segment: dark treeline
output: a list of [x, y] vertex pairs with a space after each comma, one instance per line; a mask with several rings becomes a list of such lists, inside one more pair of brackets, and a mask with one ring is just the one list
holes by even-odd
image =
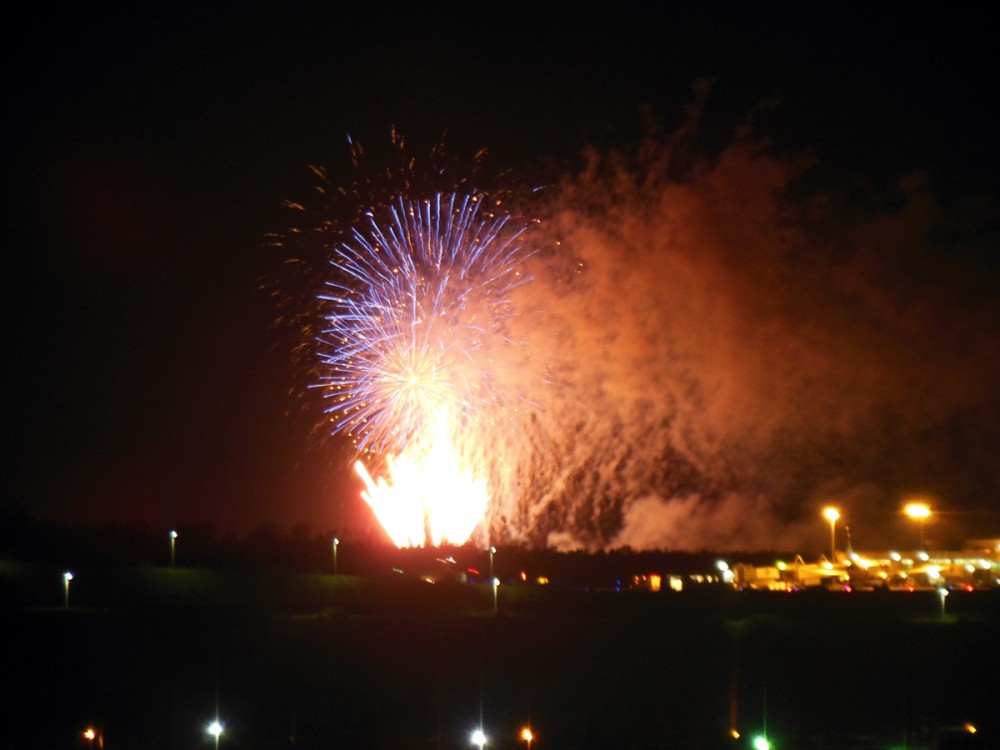
[[[490, 552], [470, 544], [428, 549], [395, 549], [379, 538], [342, 535], [335, 529], [316, 531], [303, 524], [284, 529], [275, 523], [266, 523], [241, 536], [220, 531], [211, 523], [191, 523], [171, 529], [151, 527], [141, 523], [108, 523], [100, 526], [40, 522], [18, 507], [0, 506], [0, 559], [63, 565], [118, 565], [165, 566], [171, 563], [170, 531], [177, 531], [173, 557], [178, 568], [267, 569], [301, 572], [332, 572], [335, 562], [339, 573], [358, 575], [377, 575], [396, 568], [419, 575], [464, 577], [485, 580], [490, 574]], [[651, 573], [670, 574], [714, 573], [717, 559], [763, 562], [774, 559], [774, 553], [722, 553], [707, 551], [638, 551], [625, 548], [605, 552], [563, 551], [507, 545], [493, 555], [493, 574], [504, 582], [545, 578], [554, 584], [587, 587], [629, 587], [634, 577]], [[335, 538], [339, 540], [335, 556], [332, 542]]]

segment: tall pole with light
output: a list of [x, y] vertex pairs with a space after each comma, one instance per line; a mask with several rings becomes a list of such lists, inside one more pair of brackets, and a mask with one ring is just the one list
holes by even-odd
[[830, 561], [836, 563], [836, 551], [835, 534], [836, 522], [840, 519], [841, 515], [838, 509], [832, 506], [828, 506], [823, 509], [822, 514], [825, 519], [830, 523], [830, 548], [831, 552]]
[[70, 582], [74, 579], [74, 574], [70, 571], [63, 572], [64, 594], [64, 607], [69, 609], [69, 596]]
[[103, 731], [99, 728], [92, 726], [88, 726], [83, 730], [81, 735], [88, 748], [92, 748], [96, 746], [99, 750], [103, 750], [104, 746], [104, 742]]
[[213, 736], [215, 750], [218, 750], [220, 738], [224, 730], [223, 725], [217, 718], [211, 722], [206, 729], [207, 733]]
[[924, 528], [926, 521], [931, 515], [931, 509], [926, 503], [920, 502], [912, 502], [904, 505], [903, 512], [910, 518], [919, 522], [920, 544], [919, 548], [923, 550], [925, 545], [924, 540]]
[[169, 531], [170, 547], [170, 564], [171, 568], [175, 567], [175, 560], [176, 540], [178, 537], [178, 532], [174, 530]]
[[333, 565], [333, 574], [336, 576], [338, 573], [338, 556], [339, 538], [335, 536], [332, 541]]
[[527, 746], [527, 750], [530, 750], [532, 742], [534, 738], [533, 732], [529, 726], [526, 726], [522, 728], [520, 735], [520, 739], [526, 742]]

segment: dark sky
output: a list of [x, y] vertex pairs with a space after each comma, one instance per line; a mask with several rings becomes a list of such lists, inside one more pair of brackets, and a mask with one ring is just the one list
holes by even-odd
[[[345, 134], [367, 143], [385, 142], [393, 124], [419, 149], [429, 148], [445, 131], [456, 154], [488, 147], [498, 163], [525, 170], [550, 161], [570, 165], [588, 143], [604, 150], [638, 142], [645, 107], [676, 127], [698, 77], [715, 79], [703, 121], [705, 149], [723, 144], [746, 112], [762, 99], [781, 99], [771, 127], [780, 149], [815, 148], [830, 167], [884, 185], [922, 169], [949, 210], [990, 211], [999, 161], [994, 120], [996, 55], [988, 21], [974, 9], [893, 12], [832, 5], [806, 12], [733, 3], [653, 13], [651, 4], [570, 5], [543, 11], [538, 4], [437, 7], [364, 5], [350, 10], [330, 2], [323, 11], [284, 3], [265, 10], [203, 8], [191, 11], [160, 3], [113, 13], [88, 9], [23, 11], [2, 54], [6, 204], [5, 338], [8, 446], [3, 499], [43, 518], [93, 522], [137, 519], [166, 526], [204, 519], [239, 532], [268, 521], [325, 528], [364, 525], [360, 500], [343, 491], [345, 452], [315, 437], [311, 414], [298, 405], [303, 376], [292, 363], [289, 332], [274, 329], [275, 303], [257, 288], [281, 263], [263, 237], [290, 227], [282, 202], [311, 195], [310, 164], [327, 165], [334, 180], [349, 180]], [[976, 256], [987, 279], [996, 277], [994, 255]], [[998, 425], [987, 421], [979, 433], [995, 440]], [[996, 509], [996, 495], [977, 502]], [[975, 449], [995, 455], [997, 443]]]

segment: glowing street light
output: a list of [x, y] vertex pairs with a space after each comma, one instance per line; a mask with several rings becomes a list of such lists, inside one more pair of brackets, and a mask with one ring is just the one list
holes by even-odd
[[176, 540], [178, 537], [178, 533], [174, 530], [169, 531], [170, 547], [170, 565], [172, 568], [175, 567], [175, 556]]
[[338, 564], [337, 555], [339, 543], [339, 539], [335, 536], [332, 541], [333, 561], [333, 572], [336, 577], [338, 570]]
[[88, 726], [82, 731], [81, 735], [87, 746], [92, 748], [96, 746], [99, 750], [104, 747], [104, 743], [103, 732], [99, 729], [92, 726]]
[[532, 730], [527, 726], [522, 728], [520, 734], [520, 738], [527, 743], [528, 750], [530, 750], [532, 741], [533, 741], [534, 737]]
[[822, 510], [823, 517], [830, 523], [831, 543], [831, 553], [830, 562], [836, 562], [835, 529], [837, 520], [841, 517], [839, 510], [831, 505]]
[[70, 581], [74, 579], [74, 575], [71, 571], [67, 571], [63, 573], [64, 593], [64, 604], [65, 608], [69, 608], [69, 595]]
[[942, 586], [937, 589], [940, 601], [940, 614], [942, 619], [944, 619], [946, 615], [946, 605], [945, 607], [946, 598], [948, 595], [948, 589]]
[[766, 737], [762, 735], [759, 735], [754, 738], [752, 743], [754, 750], [772, 750], [772, 745]]
[[489, 574], [491, 581], [494, 576], [493, 564], [494, 556], [496, 552], [496, 547], [491, 545], [489, 552], [490, 552], [489, 563]]
[[491, 582], [492, 586], [493, 610], [493, 614], [496, 615], [498, 611], [498, 587], [500, 583], [499, 579], [494, 577]]
[[218, 719], [214, 719], [206, 728], [206, 732], [213, 736], [216, 750], [218, 749], [220, 737], [224, 730], [224, 726]]
[[487, 737], [481, 728], [478, 728], [472, 732], [470, 736], [470, 743], [479, 747], [479, 750], [482, 750], [488, 739]]
[[931, 509], [926, 503], [918, 502], [911, 502], [904, 506], [903, 511], [909, 518], [918, 521], [920, 533], [920, 549], [924, 549], [924, 528], [926, 521], [931, 515]]

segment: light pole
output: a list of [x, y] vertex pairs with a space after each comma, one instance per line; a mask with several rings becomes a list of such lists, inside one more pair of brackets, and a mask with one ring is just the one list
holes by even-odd
[[179, 534], [174, 530], [169, 531], [170, 547], [170, 565], [172, 568], [175, 567], [175, 554], [176, 540]]
[[949, 592], [946, 588], [942, 586], [937, 589], [938, 594], [940, 599], [940, 614], [942, 619], [945, 619], [946, 613], [946, 609], [945, 602]]
[[533, 733], [530, 727], [526, 726], [521, 729], [520, 738], [527, 743], [527, 750], [530, 750], [532, 742], [534, 738]]
[[339, 538], [334, 537], [332, 541], [333, 563], [333, 574], [336, 576], [338, 572], [338, 554]]
[[218, 750], [220, 737], [224, 730], [223, 725], [217, 718], [210, 723], [206, 729], [207, 733], [213, 736], [215, 749]]
[[104, 746], [103, 730], [92, 726], [87, 726], [82, 732], [82, 739], [86, 742], [87, 746], [91, 748], [95, 747], [95, 742], [98, 750], [102, 750]]
[[489, 563], [489, 574], [491, 581], [494, 577], [493, 561], [496, 551], [496, 547], [491, 545], [489, 552], [490, 552]]
[[478, 746], [479, 750], [482, 750], [488, 739], [482, 729], [483, 728], [478, 728], [472, 732], [470, 736], [470, 742], [475, 745]]
[[70, 581], [74, 579], [74, 574], [70, 571], [63, 572], [64, 594], [64, 607], [69, 609], [69, 597]]
[[830, 523], [831, 553], [830, 562], [835, 563], [836, 561], [835, 529], [837, 520], [841, 517], [838, 509], [828, 505], [822, 512], [823, 517]]
[[498, 609], [498, 593], [499, 579], [494, 577], [491, 582], [492, 587], [493, 609], [493, 616], [497, 615]]
[[920, 541], [920, 549], [924, 549], [924, 528], [926, 521], [931, 515], [931, 509], [926, 503], [920, 502], [911, 502], [904, 506], [903, 511], [907, 516], [919, 523]]

